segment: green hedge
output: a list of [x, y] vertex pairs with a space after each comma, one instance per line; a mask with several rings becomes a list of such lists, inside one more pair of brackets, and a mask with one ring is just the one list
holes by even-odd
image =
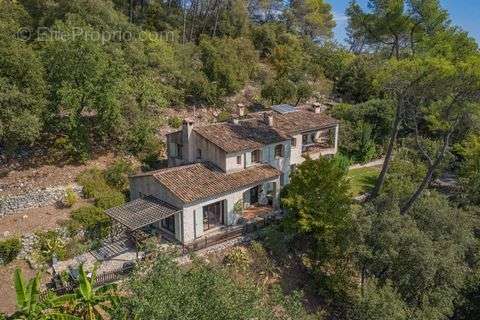
[[15, 237], [0, 241], [0, 257], [1, 263], [6, 264], [12, 261], [16, 258], [22, 247], [21, 241], [19, 237]]

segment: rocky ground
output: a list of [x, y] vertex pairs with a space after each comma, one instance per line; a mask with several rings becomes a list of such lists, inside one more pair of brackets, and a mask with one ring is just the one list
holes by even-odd
[[25, 167], [18, 164], [11, 164], [2, 168], [3, 175], [0, 179], [0, 197], [23, 194], [40, 189], [55, 186], [67, 185], [73, 183], [77, 175], [88, 167], [97, 166], [103, 169], [115, 160], [115, 155], [111, 152], [86, 162], [85, 164], [77, 165], [65, 165], [61, 166], [53, 165], [42, 165]]

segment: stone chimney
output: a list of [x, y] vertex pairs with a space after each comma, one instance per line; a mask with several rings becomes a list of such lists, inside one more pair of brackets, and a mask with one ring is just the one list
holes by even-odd
[[237, 106], [237, 110], [239, 117], [241, 117], [245, 116], [246, 110], [245, 105], [241, 103], [240, 102]]
[[264, 115], [264, 120], [267, 125], [271, 127], [273, 127], [274, 123], [274, 121], [273, 114], [265, 112]]
[[317, 114], [321, 113], [323, 108], [322, 104], [321, 104], [317, 102], [312, 104], [314, 113], [318, 113]]

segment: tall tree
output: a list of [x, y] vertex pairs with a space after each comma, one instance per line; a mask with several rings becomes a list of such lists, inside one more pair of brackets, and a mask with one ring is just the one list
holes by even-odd
[[445, 10], [441, 8], [438, 0], [369, 0], [367, 6], [370, 11], [364, 11], [356, 1], [352, 0], [347, 10], [347, 14], [349, 18], [348, 33], [350, 37], [349, 41], [352, 49], [356, 51], [362, 51], [368, 48], [378, 51], [384, 51], [387, 56], [399, 58], [403, 55], [410, 55], [415, 54], [416, 44], [420, 40], [426, 35], [431, 36], [444, 28], [449, 24], [448, 15]]
[[[84, 153], [91, 142], [88, 138], [87, 131], [88, 115], [95, 115], [96, 137], [102, 139], [110, 137], [117, 130], [121, 120], [121, 103], [120, 98], [124, 77], [122, 70], [121, 60], [115, 59], [105, 50], [100, 39], [87, 36], [96, 32], [76, 16], [72, 16], [66, 23], [60, 22], [56, 24], [55, 28], [70, 40], [65, 41], [61, 38], [53, 36], [47, 39], [42, 51], [47, 70], [48, 79], [50, 83], [50, 117], [64, 116], [67, 120], [67, 133], [69, 137], [75, 144], [79, 153]], [[77, 35], [81, 29], [82, 35]]]
[[350, 233], [352, 225], [350, 210], [351, 198], [349, 182], [347, 176], [347, 166], [338, 158], [331, 159], [321, 158], [317, 160], [307, 159], [292, 172], [290, 182], [281, 200], [283, 206], [287, 213], [284, 223], [288, 230], [301, 238], [308, 248], [307, 253], [310, 259], [316, 279], [324, 285], [324, 289], [334, 294], [343, 295], [350, 282], [349, 265]]
[[336, 24], [333, 18], [332, 9], [331, 5], [322, 0], [291, 0], [290, 7], [291, 13], [287, 12], [288, 16], [291, 16], [293, 28], [298, 30], [303, 35], [308, 36], [313, 39], [328, 38], [332, 36], [332, 31]]
[[393, 154], [398, 135], [403, 123], [405, 114], [408, 110], [414, 107], [418, 100], [433, 94], [437, 91], [429, 87], [436, 82], [435, 76], [442, 72], [440, 67], [436, 69], [438, 65], [435, 60], [412, 59], [400, 61], [393, 60], [389, 61], [378, 75], [376, 82], [387, 97], [392, 100], [395, 106], [395, 113], [391, 130], [390, 136], [382, 169], [371, 195], [372, 199], [378, 196], [384, 184]]
[[480, 133], [476, 135], [472, 133], [468, 138], [461, 142], [461, 146], [457, 148], [457, 151], [462, 157], [460, 173], [460, 181], [463, 188], [461, 196], [467, 204], [480, 205]]
[[38, 139], [42, 128], [46, 102], [46, 91], [45, 72], [40, 59], [30, 44], [16, 36], [16, 32], [28, 22], [28, 15], [22, 7], [15, 3], [8, 1], [0, 1], [0, 144], [12, 152], [19, 145], [31, 143]]
[[[440, 74], [434, 78], [432, 82], [425, 90], [436, 92], [436, 95], [426, 99], [422, 96], [418, 97], [410, 118], [413, 123], [415, 139], [418, 149], [426, 159], [428, 166], [428, 170], [422, 181], [416, 190], [410, 197], [401, 209], [401, 213], [405, 214], [412, 206], [422, 193], [429, 185], [432, 179], [434, 173], [440, 166], [452, 144], [452, 136], [458, 128], [464, 118], [468, 117], [473, 114], [480, 114], [480, 68], [478, 67], [480, 63], [480, 56], [474, 56], [467, 60], [456, 65], [451, 64], [446, 61], [438, 62], [445, 64]], [[425, 121], [429, 127], [430, 131], [434, 133], [440, 141], [440, 148], [433, 155], [428, 152], [424, 144], [419, 131], [418, 124], [421, 120]]]

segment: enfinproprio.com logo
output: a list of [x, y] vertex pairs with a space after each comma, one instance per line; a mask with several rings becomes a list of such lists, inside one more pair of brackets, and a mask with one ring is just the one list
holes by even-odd
[[73, 41], [77, 40], [96, 41], [104, 44], [112, 41], [117, 42], [121, 42], [130, 41], [134, 39], [147, 40], [160, 39], [169, 42], [175, 42], [177, 38], [176, 33], [170, 31], [160, 32], [135, 32], [119, 30], [113, 31], [99, 31], [77, 27], [75, 27], [67, 31], [61, 31], [45, 27], [41, 27], [34, 30], [27, 28], [20, 28], [16, 34], [17, 37], [26, 41], [30, 41], [34, 40], [39, 42], [52, 40], [61, 41]]

